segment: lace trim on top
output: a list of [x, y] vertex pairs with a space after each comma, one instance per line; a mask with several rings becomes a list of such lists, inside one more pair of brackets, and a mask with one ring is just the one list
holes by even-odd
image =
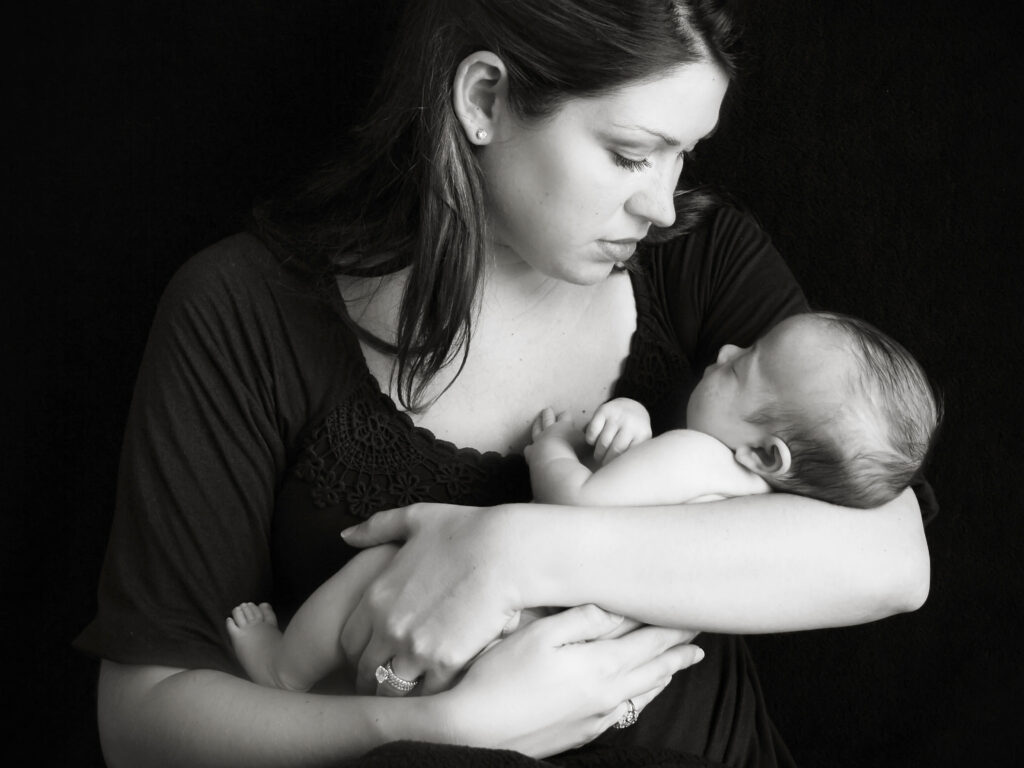
[[[320, 509], [342, 505], [350, 514], [365, 519], [376, 511], [426, 501], [486, 506], [531, 499], [528, 468], [521, 454], [506, 455], [458, 447], [417, 425], [383, 392], [360, 355], [361, 366], [355, 373], [358, 381], [344, 401], [338, 404], [307, 438], [292, 473], [310, 487], [313, 505]], [[671, 340], [664, 317], [652, 300], [647, 278], [641, 273], [631, 275], [637, 311], [637, 324], [622, 371], [613, 388], [614, 396], [633, 397], [649, 407], [660, 399], [681, 376], [686, 366], [675, 343]]]

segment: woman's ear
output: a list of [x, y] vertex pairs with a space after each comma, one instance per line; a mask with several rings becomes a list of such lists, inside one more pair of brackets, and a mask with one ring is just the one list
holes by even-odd
[[790, 470], [792, 458], [787, 444], [777, 436], [769, 435], [763, 438], [760, 443], [739, 446], [735, 452], [736, 461], [746, 468], [762, 477], [769, 478], [785, 476]]
[[507, 112], [508, 78], [507, 70], [501, 59], [491, 51], [477, 51], [463, 59], [456, 71], [453, 84], [453, 105], [455, 113], [469, 141], [477, 145], [485, 145], [494, 139], [501, 121]]

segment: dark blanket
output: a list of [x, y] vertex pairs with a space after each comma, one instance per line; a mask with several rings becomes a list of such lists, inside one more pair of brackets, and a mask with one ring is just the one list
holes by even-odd
[[359, 759], [341, 764], [346, 768], [402, 768], [409, 766], [448, 768], [724, 768], [723, 764], [698, 757], [668, 750], [649, 750], [639, 747], [621, 747], [606, 745], [590, 746], [548, 759], [533, 759], [515, 751], [475, 748], [408, 741], [391, 743], [375, 749]]

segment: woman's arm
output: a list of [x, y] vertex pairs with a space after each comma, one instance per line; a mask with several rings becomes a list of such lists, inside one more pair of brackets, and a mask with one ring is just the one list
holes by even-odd
[[[588, 600], [646, 622], [728, 633], [765, 633], [857, 624], [916, 609], [923, 604], [929, 591], [930, 565], [919, 509], [913, 491], [909, 491], [877, 510], [853, 510], [787, 494], [759, 495], [685, 506], [635, 509], [613, 508], [518, 508], [509, 514], [510, 541], [524, 542], [523, 564], [515, 576], [522, 599], [532, 604], [571, 604]], [[564, 537], [572, 538], [574, 551], [587, 556], [565, 558]]]
[[147, 766], [330, 766], [392, 740], [409, 740], [506, 748], [541, 757], [588, 742], [618, 720], [629, 698], [641, 709], [662, 690], [675, 672], [700, 660], [702, 653], [688, 642], [693, 633], [648, 626], [618, 639], [609, 639], [624, 620], [589, 605], [538, 620], [483, 655], [453, 690], [429, 696], [392, 697], [315, 695], [262, 687], [218, 671], [123, 665], [104, 660], [99, 681], [99, 725], [104, 754], [111, 768]]
[[[370, 680], [374, 660], [401, 654], [405, 669], [414, 664], [427, 672], [426, 689], [442, 688], [473, 655], [497, 634], [518, 608], [542, 605], [571, 605], [591, 602], [647, 623], [731, 633], [763, 633], [857, 624], [918, 608], [929, 594], [929, 560], [918, 504], [910, 490], [877, 510], [853, 510], [786, 494], [767, 494], [685, 506], [634, 508], [579, 508], [526, 504], [487, 509], [421, 505], [383, 512], [346, 532], [346, 541], [359, 546], [405, 539], [401, 554], [369, 589], [351, 621], [372, 625], [372, 637], [361, 657], [359, 675]], [[430, 580], [416, 578], [429, 567]]]
[[126, 766], [282, 766], [331, 765], [392, 739], [404, 738], [439, 742], [444, 722], [433, 698], [337, 697], [289, 692], [263, 687], [215, 670], [188, 670], [151, 666], [127, 666], [104, 661], [101, 668], [98, 703], [99, 727], [104, 756], [111, 768]]

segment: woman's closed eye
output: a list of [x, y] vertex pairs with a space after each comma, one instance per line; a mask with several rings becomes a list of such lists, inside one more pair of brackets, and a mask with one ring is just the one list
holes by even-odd
[[[646, 157], [636, 160], [632, 159], [613, 151], [612, 155], [616, 164], [633, 172], [640, 172], [652, 166], [650, 159]], [[677, 153], [675, 159], [681, 164], [685, 162], [685, 156], [690, 153], [685, 151]]]
[[626, 157], [616, 152], [612, 152], [613, 159], [616, 164], [633, 172], [639, 172], [651, 167], [651, 161], [647, 158], [643, 158], [636, 160]]

